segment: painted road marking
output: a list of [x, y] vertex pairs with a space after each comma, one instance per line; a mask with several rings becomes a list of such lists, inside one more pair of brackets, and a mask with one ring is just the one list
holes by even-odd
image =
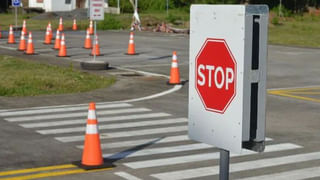
[[[36, 121], [52, 119], [70, 118], [75, 117], [81, 117], [85, 119], [88, 113], [89, 112], [79, 112], [75, 113], [57, 114], [44, 115], [30, 116], [24, 117], [20, 117], [6, 118], [4, 119], [10, 122], [17, 122], [32, 121]], [[127, 109], [123, 109], [111, 110], [101, 111], [97, 112], [97, 116], [103, 115], [107, 115], [118, 114], [127, 113], [144, 112], [151, 111], [150, 109], [144, 108], [131, 108]]]
[[88, 173], [102, 171], [110, 170], [113, 168], [106, 168], [95, 170], [87, 170], [81, 169], [76, 166], [72, 164], [67, 164], [63, 165], [51, 166], [36, 168], [25, 169], [19, 170], [12, 170], [8, 171], [0, 172], [0, 180], [26, 180], [42, 178], [49, 177], [60, 176], [73, 174]]
[[202, 143], [195, 143], [197, 144], [192, 144], [176, 146], [168, 147], [154, 148], [142, 149], [138, 151], [132, 151], [130, 150], [118, 153], [112, 154], [103, 154], [103, 157], [110, 159], [120, 159], [132, 157], [145, 156], [159, 154], [164, 154], [169, 153], [186, 151], [199, 150], [211, 148], [214, 146]]
[[[149, 121], [151, 120], [145, 121], [134, 122], [124, 123], [111, 124], [103, 125], [99, 125], [99, 130], [105, 130], [110, 129], [108, 130], [115, 129], [129, 128], [138, 127], [143, 127], [157, 125], [166, 125], [180, 123], [186, 123], [188, 119], [184, 118], [173, 118], [175, 119], [156, 120]], [[57, 129], [37, 130], [38, 133], [43, 134], [59, 134], [77, 132], [84, 132], [85, 130], [85, 126], [80, 126], [82, 127], [63, 128]]]
[[[57, 108], [43, 109], [25, 110], [20, 111], [4, 112], [0, 113], [0, 116], [11, 116], [30, 115], [36, 114], [55, 113], [60, 112], [75, 111], [84, 110], [88, 110], [88, 106], [82, 105], [83, 106], [65, 107]], [[98, 105], [96, 106], [97, 110], [107, 108], [115, 108], [126, 107], [130, 107], [133, 105], [125, 103], [121, 103], [119, 104], [106, 104]]]
[[121, 171], [123, 172], [119, 172], [113, 173], [127, 180], [143, 180], [141, 179], [136, 177], [126, 172], [125, 172]]
[[[200, 154], [183, 156], [167, 158], [151, 160], [139, 161], [134, 162], [124, 163], [124, 165], [133, 169], [147, 168], [154, 167], [172, 165], [188, 163], [195, 162], [218, 159], [220, 156], [219, 152], [214, 152], [216, 153], [204, 153]], [[266, 146], [264, 153], [282, 151], [295, 149], [302, 148], [301, 146], [289, 143], [282, 143], [284, 144], [280, 144], [270, 145]], [[259, 154], [256, 152], [247, 150], [243, 150], [243, 154], [231, 154], [230, 157], [238, 157], [255, 154]]]
[[[98, 122], [107, 122], [118, 121], [116, 122], [127, 120], [145, 119], [152, 118], [166, 117], [171, 116], [171, 115], [167, 113], [151, 113], [147, 114], [133, 114], [122, 116], [102, 117], [98, 117]], [[86, 120], [84, 119], [77, 119], [75, 120], [71, 120], [55, 121], [36, 123], [32, 123], [18, 124], [21, 126], [25, 128], [30, 128], [49, 127], [60, 126], [69, 125], [86, 124]]]
[[308, 168], [296, 170], [279, 173], [277, 173], [265, 175], [253, 177], [249, 177], [241, 179], [237, 179], [240, 180], [268, 180], [272, 179], [281, 180], [289, 180], [287, 179], [294, 180], [299, 180], [311, 178], [320, 177], [320, 167], [311, 167], [313, 168]]
[[282, 96], [291, 98], [296, 99], [307, 101], [315, 102], [320, 103], [320, 98], [314, 98], [306, 96], [307, 95], [319, 95], [320, 93], [320, 87], [316, 87], [313, 86], [309, 87], [291, 88], [274, 89], [268, 90], [268, 93], [274, 95]]
[[[291, 164], [295, 163], [299, 163], [312, 160], [319, 160], [320, 158], [320, 152], [314, 152], [312, 153], [300, 154], [280, 157], [264, 159], [257, 160], [253, 161], [249, 161], [232, 164], [230, 166], [230, 173], [235, 172], [265, 168], [276, 166]], [[219, 174], [219, 166], [210, 166], [212, 167], [207, 167], [190, 169], [177, 171], [167, 172], [163, 173], [153, 174], [151, 176], [161, 180], [176, 180], [196, 178], [215, 175]]]
[[[166, 133], [187, 131], [188, 129], [188, 127], [184, 126], [177, 126], [165, 128], [146, 129], [143, 130], [133, 131], [116, 132], [112, 133], [100, 133], [100, 139], [109, 139], [114, 138], [127, 137], [140, 136], [149, 135]], [[84, 140], [84, 136], [82, 135], [78, 136], [73, 136], [59, 137], [55, 137], [56, 140], [63, 142], [73, 142], [82, 141]]]
[[[190, 140], [188, 136], [186, 135], [183, 135], [179, 136], [169, 136], [159, 140], [159, 138], [142, 139], [129, 141], [124, 141], [112, 143], [102, 143], [101, 146], [102, 149], [122, 148], [125, 147], [132, 147], [147, 144], [147, 143], [156, 141], [156, 144], [166, 143], [177, 142], [188, 141]], [[76, 146], [79, 148], [83, 148], [83, 146]]]

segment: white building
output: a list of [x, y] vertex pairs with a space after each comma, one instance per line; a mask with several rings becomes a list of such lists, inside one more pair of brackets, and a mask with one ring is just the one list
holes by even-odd
[[[29, 4], [28, 2], [30, 8], [41, 8], [45, 10], [45, 12], [67, 11], [70, 11], [79, 8], [88, 8], [88, 1], [90, 0], [29, 0]], [[106, 5], [107, 7], [107, 2]]]

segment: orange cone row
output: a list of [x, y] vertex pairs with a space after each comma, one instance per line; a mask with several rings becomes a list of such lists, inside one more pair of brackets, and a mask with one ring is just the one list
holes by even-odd
[[89, 31], [90, 35], [93, 35], [94, 34], [93, 21], [91, 19], [89, 26]]
[[25, 51], [26, 49], [26, 44], [25, 35], [24, 31], [21, 31], [21, 34], [19, 46], [18, 50], [21, 51]]
[[9, 32], [8, 40], [8, 44], [15, 44], [16, 43], [15, 40], [13, 29], [12, 25], [10, 25]]
[[130, 35], [128, 47], [127, 55], [136, 55], [135, 49], [134, 38], [134, 32], [132, 31], [131, 30]]
[[98, 36], [96, 34], [95, 41], [95, 45], [94, 46], [96, 47], [92, 48], [91, 55], [94, 56], [92, 55], [100, 56], [101, 54], [100, 53], [100, 49], [98, 40]]
[[52, 39], [52, 35], [51, 24], [50, 21], [47, 27], [46, 32], [44, 43], [45, 44], [51, 44]]
[[172, 59], [172, 63], [171, 67], [170, 76], [169, 84], [175, 85], [173, 84], [178, 84], [182, 83], [180, 81], [180, 75], [178, 65], [178, 63], [177, 54], [175, 50], [173, 53]]
[[23, 22], [22, 31], [25, 33], [23, 34], [27, 34], [26, 21], [27, 20], [23, 20]]
[[62, 17], [60, 17], [59, 22], [58, 30], [61, 32], [64, 30], [63, 21]]
[[73, 29], [75, 32], [78, 28], [77, 27], [77, 23], [75, 18], [73, 21], [72, 31]]
[[32, 38], [32, 34], [33, 33], [29, 32], [29, 36], [28, 41], [27, 48], [25, 52], [25, 54], [29, 55], [33, 55], [34, 53], [34, 48]]
[[89, 27], [86, 32], [86, 36], [84, 46], [85, 49], [91, 49], [92, 47], [92, 43], [90, 35], [90, 32]]
[[60, 47], [58, 57], [67, 57], [67, 53], [65, 41], [65, 37], [64, 33], [62, 33]]

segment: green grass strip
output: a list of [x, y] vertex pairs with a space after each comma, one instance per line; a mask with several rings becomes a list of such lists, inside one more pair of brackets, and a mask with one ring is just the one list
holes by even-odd
[[9, 56], [0, 55], [0, 96], [26, 96], [49, 95], [56, 94], [77, 93], [90, 91], [95, 89], [104, 88], [108, 87], [115, 82], [115, 77], [106, 77], [100, 76], [78, 71], [73, 68], [72, 63], [69, 68], [57, 67], [59, 66], [46, 65], [17, 58]]

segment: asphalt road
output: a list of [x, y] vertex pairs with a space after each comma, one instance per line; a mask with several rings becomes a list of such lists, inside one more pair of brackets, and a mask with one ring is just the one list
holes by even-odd
[[[136, 50], [139, 55], [133, 56], [124, 55], [128, 44], [129, 32], [108, 31], [99, 33], [99, 42], [103, 56], [96, 59], [109, 62], [114, 69], [92, 73], [117, 76], [118, 81], [113, 87], [82, 94], [13, 98], [0, 98], [0, 179], [17, 177], [21, 179], [127, 179], [133, 180], [144, 179], [218, 179], [219, 150], [211, 146], [189, 140], [187, 136], [188, 86], [187, 81], [181, 88], [167, 85], [164, 75], [168, 75], [170, 71], [172, 51], [177, 51], [181, 78], [188, 80], [188, 55], [189, 39], [187, 35], [139, 32], [135, 36]], [[320, 50], [303, 48], [276, 46], [269, 46], [268, 66], [267, 133], [266, 152], [258, 154], [247, 151], [242, 155], [232, 155], [230, 173], [231, 179], [302, 179], [320, 179], [320, 124], [319, 120], [320, 94], [320, 65], [319, 60]], [[84, 42], [85, 32], [66, 32], [68, 58], [56, 58], [57, 52], [47, 45], [43, 45], [44, 32], [34, 32], [34, 39], [37, 56], [26, 56], [16, 51], [17, 45], [7, 45], [5, 39], [0, 40], [0, 53], [26, 58], [32, 61], [68, 66], [71, 62], [78, 68], [80, 61], [91, 59], [89, 51], [82, 48]], [[96, 172], [84, 171], [71, 164], [81, 159], [83, 141], [87, 109], [87, 104], [91, 101], [98, 102], [97, 109], [103, 154], [106, 162], [112, 163], [113, 167]], [[141, 73], [141, 71], [158, 74], [153, 76]], [[161, 92], [168, 92], [164, 96]], [[151, 99], [150, 95], [157, 95]]]

